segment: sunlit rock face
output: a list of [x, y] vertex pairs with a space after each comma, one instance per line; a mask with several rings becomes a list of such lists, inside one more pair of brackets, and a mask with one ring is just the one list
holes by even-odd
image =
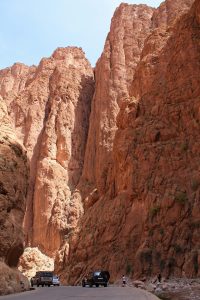
[[58, 50], [52, 55], [57, 64], [50, 79], [50, 86], [49, 97], [47, 105], [48, 115], [43, 131], [40, 148], [40, 153], [37, 163], [37, 170], [33, 203], [33, 241], [34, 245], [38, 246], [47, 253], [51, 253], [59, 249], [62, 242], [63, 238], [71, 229], [76, 227], [79, 217], [82, 212], [82, 202], [74, 200], [71, 196], [75, 189], [79, 180], [82, 171], [83, 165], [86, 141], [87, 138], [91, 99], [93, 95], [93, 72], [83, 53], [78, 49]]
[[[122, 81], [127, 82], [127, 93], [121, 94], [123, 86], [118, 92], [117, 110], [111, 109], [115, 115], [113, 139], [108, 139], [112, 143], [99, 142], [99, 148], [95, 147], [94, 139], [100, 142], [97, 128], [101, 128], [101, 136], [108, 137], [107, 126], [103, 125], [101, 117], [96, 118], [92, 124], [98, 123], [89, 132], [83, 175], [91, 186], [91, 193], [85, 197], [85, 213], [81, 222], [81, 229], [77, 238], [71, 245], [72, 249], [69, 255], [68, 266], [64, 269], [70, 271], [70, 278], [65, 278], [71, 282], [79, 280], [84, 273], [93, 268], [105, 268], [110, 270], [114, 279], [122, 273], [128, 273], [133, 277], [149, 276], [162, 272], [165, 276], [176, 275], [199, 276], [199, 249], [199, 187], [200, 183], [199, 172], [199, 149], [198, 145], [199, 117], [199, 66], [198, 62], [199, 44], [198, 40], [199, 28], [199, 3], [192, 1], [167, 1], [153, 13], [151, 20], [152, 31], [147, 34], [130, 82], [123, 77]], [[101, 85], [109, 85], [110, 80], [103, 80], [99, 82], [100, 71], [105, 70], [106, 63], [101, 59], [108, 52], [104, 51], [95, 71], [96, 84], [95, 95], [92, 105], [91, 118], [98, 103], [97, 98], [98, 91], [104, 93], [106, 89], [100, 89]], [[104, 159], [94, 170], [92, 175], [87, 173], [85, 167], [90, 170], [88, 166], [92, 159], [95, 167], [101, 154]], [[108, 67], [113, 67], [113, 61], [108, 58], [107, 73], [111, 74]], [[90, 150], [90, 161], [87, 151], [92, 143], [95, 150], [95, 154]], [[108, 107], [112, 106], [112, 101], [106, 102], [107, 97], [102, 97], [102, 103], [107, 103]], [[115, 34], [115, 38], [120, 40], [117, 44], [123, 43], [123, 36]], [[104, 156], [105, 150], [110, 148], [110, 156]], [[113, 69], [112, 79], [119, 69]], [[116, 21], [114, 17], [111, 27], [111, 32]], [[104, 110], [103, 119], [107, 114], [107, 110]], [[107, 168], [105, 172], [98, 170], [102, 168]], [[120, 9], [114, 16], [118, 16]], [[103, 110], [99, 109], [99, 116]]]
[[121, 4], [115, 13], [112, 19], [110, 31], [106, 40], [104, 50], [100, 58], [97, 63], [95, 70], [95, 92], [92, 104], [89, 132], [82, 179], [82, 189], [88, 195], [92, 193], [93, 197], [87, 196], [84, 202], [87, 207], [91, 202], [94, 202], [96, 198], [104, 195], [110, 184], [107, 180], [111, 168], [112, 158], [113, 140], [117, 129], [116, 118], [119, 111], [119, 107], [129, 94], [129, 90], [142, 49], [143, 49], [144, 41], [149, 34], [151, 29], [151, 18], [154, 10], [145, 5], [135, 5]]
[[63, 236], [70, 227], [74, 227], [82, 211], [81, 202], [73, 203], [70, 197], [76, 186], [82, 171], [88, 128], [91, 100], [94, 90], [93, 71], [82, 50], [74, 47], [58, 48], [50, 58], [43, 58], [38, 67], [28, 67], [22, 64], [16, 64], [10, 68], [0, 71], [0, 92], [6, 104], [18, 137], [26, 147], [30, 165], [30, 174], [25, 221], [26, 241], [33, 246], [37, 246], [46, 253], [52, 256], [59, 247]]
[[16, 270], [13, 269], [17, 267], [20, 255], [23, 253], [24, 247], [24, 233], [22, 228], [25, 211], [26, 199], [28, 184], [28, 178], [29, 172], [27, 158], [25, 149], [16, 136], [7, 112], [7, 108], [2, 98], [0, 96], [0, 274], [2, 279], [0, 286], [0, 295], [8, 293], [10, 291], [20, 291], [20, 285], [15, 282], [19, 275]]

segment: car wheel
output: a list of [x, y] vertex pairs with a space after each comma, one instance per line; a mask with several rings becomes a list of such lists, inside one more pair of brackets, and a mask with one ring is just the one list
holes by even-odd
[[104, 287], [107, 287], [107, 283], [106, 284], [105, 282]]
[[96, 284], [96, 287], [99, 287], [99, 284]]

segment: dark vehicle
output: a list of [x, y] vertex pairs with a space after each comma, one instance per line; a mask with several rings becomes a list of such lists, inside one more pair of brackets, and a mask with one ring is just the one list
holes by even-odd
[[31, 286], [37, 285], [39, 288], [40, 284], [41, 286], [45, 286], [45, 285], [49, 286], [53, 284], [53, 272], [45, 271], [39, 271], [38, 273], [37, 271], [35, 276], [31, 278]]
[[94, 284], [97, 288], [98, 287], [101, 285], [105, 287], [107, 287], [109, 279], [110, 279], [110, 275], [108, 271], [94, 271], [96, 272], [92, 272], [85, 276], [82, 281], [82, 286], [85, 287], [87, 285], [89, 285], [91, 288]]

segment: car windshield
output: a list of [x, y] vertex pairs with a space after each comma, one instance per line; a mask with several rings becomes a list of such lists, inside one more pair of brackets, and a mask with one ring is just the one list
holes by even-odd
[[53, 276], [51, 272], [41, 272], [41, 276], [46, 277], [52, 277]]
[[94, 272], [94, 276], [100, 276], [100, 272]]

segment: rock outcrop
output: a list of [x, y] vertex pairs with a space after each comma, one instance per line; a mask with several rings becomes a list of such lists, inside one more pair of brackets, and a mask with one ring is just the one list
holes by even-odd
[[20, 289], [20, 283], [19, 281], [15, 288], [12, 284], [12, 278], [16, 278], [17, 271], [13, 269], [16, 268], [18, 264], [19, 258], [23, 252], [24, 248], [24, 234], [22, 226], [25, 212], [26, 198], [28, 183], [28, 174], [29, 176], [26, 151], [16, 136], [7, 112], [7, 108], [2, 98], [0, 96], [0, 271], [1, 277], [5, 278], [6, 274], [8, 275], [7, 282], [1, 279], [0, 290], [0, 294], [9, 292], [9, 289]]
[[17, 293], [25, 291], [30, 290], [30, 285], [28, 279], [17, 269], [8, 267], [8, 265], [3, 262], [0, 262], [0, 273], [1, 277], [0, 286], [0, 296], [10, 294]]

